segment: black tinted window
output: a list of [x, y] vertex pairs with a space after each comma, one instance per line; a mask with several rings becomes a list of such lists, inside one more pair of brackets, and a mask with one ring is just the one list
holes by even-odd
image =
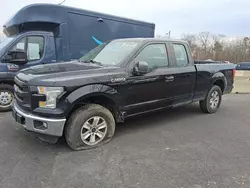
[[185, 45], [179, 44], [173, 44], [174, 51], [176, 59], [176, 66], [179, 67], [184, 67], [188, 65], [188, 58], [186, 50], [184, 46]]
[[151, 71], [158, 68], [163, 67], [167, 67], [168, 65], [168, 58], [166, 50], [165, 44], [151, 44], [147, 46], [139, 53], [139, 54], [136, 59], [138, 61], [143, 61], [147, 62], [149, 66], [149, 70]]

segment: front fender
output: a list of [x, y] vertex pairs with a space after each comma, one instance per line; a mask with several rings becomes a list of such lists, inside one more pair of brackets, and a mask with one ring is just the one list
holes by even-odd
[[110, 99], [116, 104], [118, 105], [121, 100], [118, 91], [114, 88], [107, 85], [99, 84], [92, 84], [94, 85], [89, 85], [81, 87], [77, 89], [67, 96], [66, 99], [67, 102], [69, 107], [68, 110], [70, 111], [76, 104], [80, 104], [83, 100], [89, 97], [98, 96], [104, 96]]

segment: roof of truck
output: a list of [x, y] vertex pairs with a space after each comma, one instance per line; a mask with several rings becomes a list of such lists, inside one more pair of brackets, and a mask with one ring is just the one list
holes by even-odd
[[152, 42], [150, 41], [155, 42], [174, 42], [178, 43], [179, 42], [183, 43], [187, 43], [186, 41], [173, 39], [168, 39], [152, 38], [125, 38], [121, 39], [116, 39], [114, 40], [125, 41], [132, 41], [147, 42]]
[[156, 24], [147, 22], [126, 18], [120, 17], [92, 11], [76, 8], [61, 5], [49, 4], [33, 4], [24, 7], [17, 12], [14, 16], [9, 19], [4, 26], [5, 27], [9, 27], [13, 25], [17, 25], [21, 24], [25, 22], [44, 22], [55, 23], [59, 24], [65, 22], [67, 19], [67, 14], [64, 13], [67, 12], [85, 15], [104, 18], [109, 19], [125, 22], [152, 27], [154, 28]]

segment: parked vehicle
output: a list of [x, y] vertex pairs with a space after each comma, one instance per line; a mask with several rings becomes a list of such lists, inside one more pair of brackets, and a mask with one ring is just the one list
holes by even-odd
[[[57, 5], [35, 4], [23, 8], [14, 15], [4, 26], [3, 31], [8, 37], [0, 46], [0, 111], [7, 111], [11, 109], [11, 105], [13, 101], [13, 92], [14, 76], [16, 72], [21, 69], [36, 65], [67, 61], [74, 59], [78, 59], [92, 49], [104, 41], [118, 38], [149, 37], [154, 37], [154, 31], [155, 25], [153, 24], [115, 16], [84, 10]], [[26, 61], [18, 62], [17, 64], [15, 57], [23, 55], [24, 51], [27, 55]]]
[[250, 62], [241, 62], [236, 65], [236, 70], [250, 70]]
[[43, 135], [50, 135], [56, 138], [65, 135], [68, 144], [73, 150], [87, 149], [99, 146], [109, 141], [114, 135], [116, 122], [122, 122], [129, 117], [165, 108], [174, 107], [199, 101], [201, 110], [206, 113], [215, 113], [221, 104], [222, 95], [230, 92], [233, 88], [234, 76], [233, 64], [194, 64], [188, 44], [182, 41], [178, 41], [151, 39], [117, 39], [105, 43], [92, 50], [77, 61], [47, 65], [36, 66], [22, 70], [15, 77], [15, 100], [13, 111], [13, 118], [27, 130]]

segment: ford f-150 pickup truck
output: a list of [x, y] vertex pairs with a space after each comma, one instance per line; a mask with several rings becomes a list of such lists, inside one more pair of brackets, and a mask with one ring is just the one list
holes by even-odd
[[[69, 146], [74, 150], [87, 149], [99, 146], [110, 141], [114, 134], [117, 122], [123, 122], [126, 118], [140, 114], [154, 111], [169, 107], [174, 107], [199, 101], [201, 110], [206, 113], [215, 113], [221, 104], [223, 94], [229, 93], [233, 87], [235, 66], [231, 64], [213, 63], [196, 64], [192, 58], [188, 44], [182, 41], [138, 38], [134, 39], [117, 39], [106, 42], [92, 50], [77, 61], [58, 63], [47, 65], [39, 65], [19, 71], [15, 78], [15, 100], [13, 110], [13, 118], [27, 130], [38, 133], [39, 137], [54, 140], [64, 135]], [[23, 61], [27, 55], [21, 55]]]

